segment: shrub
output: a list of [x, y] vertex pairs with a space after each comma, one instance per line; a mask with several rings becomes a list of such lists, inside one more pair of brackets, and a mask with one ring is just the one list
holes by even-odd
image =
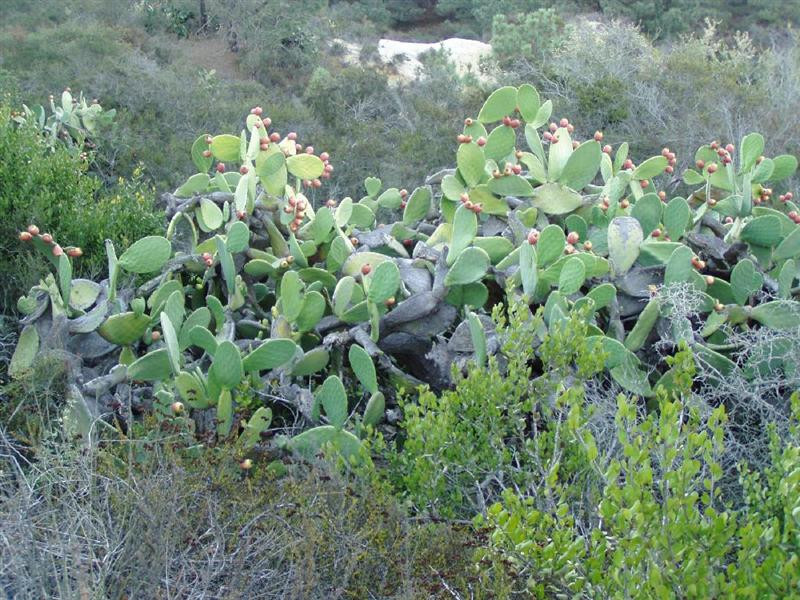
[[85, 175], [88, 163], [62, 146], [51, 148], [33, 125], [19, 126], [11, 120], [11, 109], [5, 104], [0, 110], [0, 150], [4, 159], [0, 168], [0, 205], [6, 216], [2, 228], [0, 247], [5, 257], [1, 267], [4, 279], [2, 304], [4, 312], [10, 310], [20, 292], [38, 280], [44, 272], [40, 267], [27, 259], [16, 243], [17, 234], [32, 222], [47, 223], [50, 232], [68, 243], [82, 246], [89, 257], [76, 265], [75, 275], [96, 273], [103, 261], [102, 256], [104, 239], [112, 239], [122, 247], [155, 230], [162, 219], [154, 212], [154, 192], [142, 180], [141, 173], [135, 173], [132, 181], [121, 180], [110, 190], [104, 190], [99, 179]]

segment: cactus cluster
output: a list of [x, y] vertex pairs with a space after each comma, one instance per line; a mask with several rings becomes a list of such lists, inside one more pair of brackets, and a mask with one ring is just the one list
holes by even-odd
[[[279, 406], [263, 406], [247, 415], [240, 408], [244, 396], [265, 390], [295, 408], [313, 427], [278, 444], [310, 456], [330, 443], [348, 457], [358, 456], [361, 436], [384, 417], [389, 391], [425, 384], [448, 386], [451, 363], [482, 362], [499, 346], [484, 313], [509, 293], [543, 309], [545, 326], [566, 319], [572, 308], [584, 306], [594, 343], [604, 353], [609, 376], [631, 393], [649, 397], [656, 381], [669, 386], [670, 371], [653, 347], [687, 342], [719, 377], [739, 368], [730, 358], [729, 336], [738, 329], [753, 327], [784, 329], [800, 326], [797, 280], [800, 255], [800, 220], [790, 192], [774, 198], [769, 185], [785, 180], [798, 168], [794, 156], [763, 157], [764, 138], [750, 133], [736, 148], [712, 143], [697, 150], [696, 167], [683, 174], [690, 193], [670, 198], [657, 182], [670, 180], [677, 158], [668, 149], [635, 165], [626, 145], [603, 147], [601, 131], [580, 142], [568, 119], [550, 123], [552, 108], [531, 85], [498, 88], [457, 137], [456, 168], [437, 173], [410, 193], [368, 177], [362, 198], [325, 199], [321, 189], [334, 170], [330, 157], [298, 142], [296, 134], [280, 135], [258, 107], [252, 110], [240, 135], [201, 135], [190, 152], [198, 171], [167, 198], [169, 223], [165, 235], [142, 238], [118, 257], [108, 242], [108, 278], [99, 283], [71, 279], [71, 263], [80, 253], [60, 246], [34, 228], [19, 235], [49, 256], [56, 272], [18, 302], [24, 328], [12, 365], [17, 376], [33, 363], [38, 352], [57, 347], [83, 360], [72, 387], [88, 412], [102, 412], [123, 389], [163, 408], [164, 417], [190, 418], [200, 433], [240, 439], [243, 450], [255, 447]], [[670, 301], [678, 292], [690, 300], [691, 310]], [[155, 277], [135, 288], [132, 276], [156, 273]], [[767, 368], [789, 368], [791, 357], [786, 358]]]
[[71, 90], [68, 88], [63, 91], [58, 105], [53, 95], [49, 96], [50, 114], [48, 115], [44, 106], [38, 105], [31, 108], [23, 104], [23, 111], [12, 113], [12, 120], [19, 125], [31, 124], [40, 130], [51, 147], [60, 144], [76, 150], [85, 159], [94, 146], [91, 140], [99, 131], [112, 125], [116, 113], [116, 109], [104, 110], [97, 99], [88, 102], [81, 92], [77, 98], [73, 97]]

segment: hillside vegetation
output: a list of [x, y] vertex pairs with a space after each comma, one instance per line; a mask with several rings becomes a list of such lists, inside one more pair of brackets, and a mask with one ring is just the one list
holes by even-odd
[[[800, 598], [800, 207], [797, 201], [800, 60], [793, 9], [768, 2], [476, 1], [174, 0], [170, 1], [10, 0], [0, 33], [0, 205], [5, 211], [0, 254], [0, 589], [12, 598]], [[381, 59], [380, 40], [430, 42], [448, 38], [490, 41], [491, 51], [472, 73], [445, 51], [426, 52], [413, 75], [403, 57]]]

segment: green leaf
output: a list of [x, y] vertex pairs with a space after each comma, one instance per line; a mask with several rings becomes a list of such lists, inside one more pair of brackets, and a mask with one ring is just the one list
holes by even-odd
[[798, 161], [796, 157], [792, 155], [781, 155], [776, 157], [772, 160], [773, 164], [773, 169], [771, 175], [771, 179], [774, 181], [780, 181], [792, 175], [796, 172], [798, 165]]
[[172, 368], [166, 347], [145, 354], [127, 367], [127, 374], [129, 379], [133, 381], [158, 381], [168, 379], [172, 374]]
[[577, 292], [582, 286], [585, 280], [586, 269], [582, 260], [578, 256], [573, 256], [568, 259], [561, 270], [558, 285], [558, 289], [561, 294], [568, 296]]
[[240, 159], [240, 137], [228, 134], [213, 136], [210, 148], [213, 155], [217, 160], [225, 162], [238, 162]]
[[537, 260], [536, 252], [533, 246], [526, 241], [523, 241], [519, 248], [519, 265], [521, 281], [524, 293], [531, 299], [534, 295], [538, 281]]
[[478, 115], [478, 120], [483, 123], [491, 123], [500, 120], [505, 116], [513, 113], [517, 105], [517, 89], [511, 86], [505, 86], [494, 91], [486, 100]]
[[539, 267], [544, 267], [554, 261], [562, 255], [566, 246], [566, 237], [562, 228], [554, 223], [546, 227], [541, 231], [537, 245], [537, 258]]
[[531, 84], [524, 84], [518, 87], [517, 98], [517, 103], [521, 116], [526, 122], [530, 122], [535, 119], [540, 106], [540, 97], [536, 89]]
[[737, 263], [731, 272], [730, 279], [731, 290], [737, 303], [743, 304], [754, 294], [761, 289], [763, 282], [763, 277], [749, 258], [745, 258]]
[[485, 160], [483, 151], [475, 142], [471, 143], [460, 144], [457, 153], [457, 163], [458, 171], [467, 185], [471, 187], [477, 185], [485, 175]]
[[430, 186], [426, 186], [416, 188], [409, 198], [403, 213], [403, 223], [410, 226], [420, 220], [424, 219], [430, 209], [431, 204], [432, 192]]
[[347, 398], [344, 386], [338, 376], [330, 375], [315, 392], [315, 404], [321, 404], [332, 426], [338, 429], [342, 428], [348, 416]]
[[488, 188], [492, 193], [503, 196], [528, 197], [534, 195], [534, 190], [528, 181], [519, 175], [511, 174], [509, 175], [504, 175], [498, 178], [491, 178], [488, 183]]
[[179, 198], [188, 198], [197, 193], [201, 193], [207, 189], [211, 180], [208, 174], [204, 173], [199, 173], [189, 177], [186, 182], [175, 191], [174, 195]]
[[130, 246], [119, 258], [118, 264], [124, 269], [129, 272], [139, 274], [144, 273], [148, 273], [160, 270], [170, 257], [172, 249], [169, 240], [160, 236], [148, 236], [139, 240]]
[[582, 196], [573, 190], [556, 183], [547, 183], [536, 188], [533, 193], [533, 198], [532, 205], [548, 215], [559, 215], [571, 212], [579, 208], [582, 204]]
[[758, 133], [750, 133], [742, 138], [740, 145], [740, 170], [745, 171], [750, 170], [755, 164], [758, 157], [762, 155], [764, 150], [765, 144], [763, 136]]
[[348, 355], [351, 368], [362, 385], [371, 395], [378, 391], [377, 377], [375, 368], [371, 358], [364, 348], [356, 344], [350, 346]]
[[382, 184], [381, 180], [377, 178], [373, 177], [367, 177], [364, 183], [367, 194], [371, 197], [375, 197], [379, 192], [381, 188]]
[[297, 346], [292, 340], [286, 339], [271, 339], [267, 340], [246, 356], [243, 361], [243, 372], [262, 371], [271, 370], [282, 366], [288, 363], [295, 355], [297, 350]]
[[235, 389], [241, 381], [244, 375], [242, 360], [240, 352], [236, 345], [227, 340], [220, 343], [217, 347], [209, 373], [209, 378], [213, 377], [218, 384], [223, 388], [230, 390]]
[[39, 348], [40, 339], [35, 325], [27, 325], [23, 328], [8, 367], [8, 372], [11, 377], [17, 378], [26, 372], [32, 366]]
[[600, 144], [594, 140], [590, 140], [580, 145], [569, 157], [558, 179], [559, 182], [566, 186], [575, 190], [581, 190], [591, 183], [600, 168], [601, 158], [603, 154]]
[[501, 125], [492, 130], [487, 139], [486, 144], [483, 149], [484, 154], [486, 158], [500, 161], [506, 158], [513, 152], [516, 140], [515, 129], [505, 125]]
[[760, 246], [769, 247], [775, 246], [781, 239], [781, 223], [779, 217], [772, 215], [763, 215], [755, 218], [749, 221], [743, 228], [740, 234], [740, 239], [746, 242]]
[[632, 179], [637, 180], [650, 179], [664, 172], [669, 163], [667, 158], [663, 156], [655, 156], [644, 161], [635, 168], [632, 174]]
[[639, 255], [640, 249], [639, 247], [643, 240], [643, 232], [639, 221], [632, 217], [615, 217], [609, 225], [607, 233], [608, 239], [609, 260], [616, 275], [621, 275], [628, 271], [635, 262]]
[[688, 282], [692, 275], [694, 268], [692, 264], [693, 252], [689, 247], [681, 245], [674, 250], [666, 266], [664, 277], [664, 285], [679, 282]]
[[206, 173], [211, 167], [213, 160], [211, 156], [207, 157], [203, 156], [203, 153], [209, 148], [206, 142], [206, 135], [201, 135], [196, 139], [191, 148], [191, 154], [192, 160], [199, 173]]
[[640, 223], [644, 234], [648, 235], [655, 229], [661, 221], [662, 216], [663, 204], [658, 196], [653, 193], [648, 193], [639, 198], [633, 206], [631, 210], [631, 216], [637, 219]]
[[489, 256], [484, 250], [474, 247], [470, 247], [461, 252], [453, 265], [448, 272], [445, 278], [444, 284], [449, 287], [455, 285], [465, 285], [482, 279], [488, 270], [490, 263]]
[[457, 209], [455, 213], [452, 238], [446, 261], [448, 266], [452, 265], [464, 249], [471, 244], [477, 232], [477, 217], [475, 213], [467, 209], [464, 205], [460, 205]]
[[286, 166], [289, 173], [298, 178], [304, 180], [312, 180], [321, 176], [324, 171], [324, 163], [318, 156], [304, 153], [286, 157]]
[[677, 241], [684, 235], [690, 219], [691, 211], [688, 203], [683, 197], [675, 197], [664, 207], [663, 220], [666, 231], [670, 238]]
[[392, 261], [385, 261], [378, 265], [373, 271], [369, 280], [368, 299], [372, 302], [378, 304], [382, 304], [395, 295], [401, 280], [399, 270], [396, 264]]
[[789, 235], [784, 238], [775, 250], [774, 255], [775, 260], [779, 260], [796, 257], [800, 257], [800, 227], [793, 230]]

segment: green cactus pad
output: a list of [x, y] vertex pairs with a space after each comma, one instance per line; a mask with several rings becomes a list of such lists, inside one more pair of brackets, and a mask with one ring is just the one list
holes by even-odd
[[303, 299], [302, 297], [304, 286], [297, 272], [295, 271], [287, 271], [281, 279], [280, 290], [281, 311], [290, 321], [294, 321], [299, 315], [303, 307]]
[[800, 227], [796, 227], [791, 233], [782, 240], [775, 250], [773, 255], [775, 260], [781, 260], [789, 258], [800, 258]]
[[768, 328], [779, 330], [797, 328], [800, 323], [800, 303], [793, 301], [788, 301], [778, 300], [769, 302], [753, 307], [751, 314], [752, 318]]
[[181, 371], [181, 355], [176, 331], [166, 312], [161, 312], [160, 319], [164, 339], [173, 373], [176, 375]]
[[293, 156], [289, 156], [286, 160], [286, 166], [289, 173], [298, 178], [304, 180], [312, 180], [321, 176], [324, 170], [324, 165], [321, 159], [317, 156], [310, 154], [298, 154]]
[[229, 390], [234, 389], [238, 386], [242, 379], [244, 373], [242, 363], [241, 355], [236, 345], [229, 341], [223, 341], [218, 345], [209, 373], [209, 379], [213, 378], [221, 387]]
[[294, 366], [291, 374], [295, 377], [302, 377], [310, 375], [323, 370], [328, 364], [330, 356], [328, 351], [321, 347], [317, 347], [307, 352]]
[[196, 194], [206, 191], [209, 186], [211, 179], [207, 173], [198, 173], [188, 178], [187, 181], [175, 190], [174, 195], [179, 198], [189, 198]]
[[558, 289], [561, 294], [568, 296], [577, 292], [582, 286], [585, 280], [586, 273], [586, 269], [582, 260], [578, 256], [573, 256], [568, 259], [561, 270], [558, 282]]
[[166, 347], [162, 348], [146, 354], [135, 361], [131, 365], [127, 367], [127, 374], [129, 379], [133, 381], [158, 381], [168, 379], [172, 374], [172, 368]]
[[632, 174], [632, 179], [638, 180], [650, 179], [664, 172], [669, 163], [667, 158], [663, 156], [654, 156], [644, 161], [635, 168]]
[[348, 357], [351, 368], [361, 384], [371, 395], [378, 391], [378, 387], [376, 371], [372, 360], [368, 353], [358, 344], [351, 345], [348, 353]]
[[640, 222], [644, 235], [648, 235], [657, 228], [662, 218], [663, 204], [657, 195], [653, 193], [648, 193], [639, 198], [633, 206], [630, 214]]
[[488, 159], [499, 161], [503, 160], [513, 152], [515, 147], [516, 137], [514, 129], [505, 125], [501, 125], [492, 130], [487, 139], [485, 146], [483, 148], [484, 156]]
[[367, 193], [370, 197], [376, 197], [380, 191], [382, 184], [381, 180], [377, 178], [373, 177], [367, 177], [364, 182], [365, 189]]
[[347, 396], [342, 382], [338, 376], [332, 375], [326, 379], [322, 385], [315, 390], [314, 404], [312, 410], [312, 418], [319, 418], [319, 407], [322, 406], [329, 420], [331, 425], [338, 429], [342, 428], [348, 416]]
[[539, 267], [545, 267], [562, 256], [566, 245], [566, 237], [562, 227], [552, 224], [546, 227], [541, 231], [538, 242], [536, 246], [537, 254], [537, 263]]
[[147, 330], [150, 324], [150, 317], [146, 315], [137, 315], [133, 312], [126, 312], [113, 315], [107, 319], [98, 329], [98, 333], [106, 340], [114, 344], [122, 346], [130, 345], [142, 337]]
[[393, 261], [385, 261], [376, 267], [369, 278], [369, 288], [367, 296], [370, 302], [382, 304], [395, 295], [401, 281], [398, 267]]
[[308, 459], [314, 459], [324, 446], [329, 445], [347, 460], [358, 458], [361, 448], [361, 443], [359, 439], [348, 431], [327, 425], [310, 429], [290, 439], [287, 444], [288, 449]]
[[364, 410], [363, 417], [363, 424], [365, 425], [374, 427], [378, 425], [384, 416], [385, 410], [385, 398], [382, 393], [375, 391], [370, 397]]
[[593, 140], [590, 140], [580, 145], [569, 157], [558, 179], [559, 182], [568, 187], [575, 190], [580, 190], [590, 184], [595, 177], [600, 167], [601, 158], [603, 154], [599, 143]]
[[240, 437], [243, 448], [248, 449], [255, 447], [261, 438], [261, 434], [269, 428], [272, 420], [272, 412], [270, 408], [266, 407], [259, 407], [248, 420]]
[[466, 285], [473, 282], [479, 281], [486, 273], [490, 265], [490, 260], [488, 255], [484, 250], [474, 247], [470, 247], [461, 252], [445, 277], [444, 282], [446, 286], [459, 285]]
[[470, 310], [467, 314], [470, 336], [474, 351], [477, 365], [481, 368], [485, 366], [487, 358], [487, 344], [486, 335], [482, 324], [478, 316]]
[[213, 155], [217, 160], [225, 162], [236, 162], [240, 160], [240, 137], [228, 134], [218, 135], [213, 137], [210, 149]]
[[169, 240], [164, 237], [158, 236], [149, 236], [141, 239], [130, 246], [119, 258], [118, 262], [119, 266], [129, 272], [139, 274], [148, 273], [160, 270], [170, 257], [172, 249]]
[[205, 134], [198, 137], [193, 144], [191, 148], [191, 154], [192, 160], [199, 173], [205, 173], [211, 168], [213, 161], [212, 157], [206, 157], [202, 154], [209, 148], [206, 142], [206, 136]]
[[772, 215], [763, 215], [755, 218], [748, 222], [743, 228], [740, 234], [740, 240], [760, 246], [769, 247], [777, 245], [781, 240], [781, 223], [779, 217]]
[[74, 279], [71, 284], [70, 302], [69, 303], [71, 307], [77, 310], [86, 310], [94, 304], [98, 297], [102, 288], [100, 285], [90, 280], [82, 279]]
[[760, 290], [763, 284], [763, 277], [750, 259], [743, 259], [737, 263], [731, 272], [730, 279], [731, 291], [737, 303], [744, 305], [751, 296]]
[[17, 378], [29, 370], [33, 363], [39, 348], [40, 341], [38, 333], [35, 326], [31, 325], [27, 325], [23, 328], [8, 367], [8, 372], [11, 377]]
[[517, 98], [517, 105], [521, 115], [525, 121], [529, 122], [535, 119], [540, 106], [540, 97], [538, 92], [531, 84], [524, 84], [518, 87]]
[[301, 310], [296, 319], [296, 324], [299, 332], [305, 332], [313, 330], [324, 314], [327, 306], [325, 299], [319, 291], [306, 291], [303, 300]]
[[250, 231], [246, 224], [240, 221], [236, 221], [229, 228], [225, 244], [229, 251], [233, 253], [237, 253], [242, 252], [247, 249], [250, 238]]
[[687, 201], [681, 197], [675, 197], [665, 206], [663, 214], [663, 221], [666, 231], [670, 238], [676, 241], [685, 234], [691, 215], [691, 210]]
[[669, 285], [675, 283], [690, 281], [694, 270], [692, 263], [693, 253], [689, 247], [680, 245], [673, 251], [667, 264], [664, 275], [664, 285]]
[[226, 389], [221, 392], [217, 401], [217, 412], [216, 416], [217, 422], [217, 426], [216, 430], [218, 435], [223, 438], [228, 436], [231, 430], [233, 419], [233, 406], [232, 395], [230, 391]]
[[466, 184], [471, 187], [479, 184], [486, 175], [485, 168], [485, 159], [483, 150], [474, 142], [460, 145], [457, 152], [457, 163], [458, 171], [461, 177]]
[[350, 303], [356, 283], [354, 278], [350, 276], [345, 276], [338, 282], [334, 291], [331, 304], [332, 304], [333, 313], [340, 317], [346, 310]]
[[643, 232], [639, 221], [632, 217], [616, 217], [610, 223], [607, 231], [609, 258], [613, 271], [617, 275], [621, 275], [627, 272], [637, 259], [640, 251], [639, 247], [643, 240]]
[[214, 336], [207, 328], [199, 325], [196, 325], [189, 330], [188, 337], [190, 344], [201, 348], [211, 356], [213, 357], [216, 352], [218, 345], [217, 339]]
[[360, 252], [349, 256], [343, 265], [341, 270], [344, 275], [348, 275], [354, 277], [359, 277], [363, 266], [368, 264], [374, 269], [380, 264], [388, 260], [392, 260], [388, 256], [374, 252]]
[[509, 175], [504, 175], [498, 178], [489, 179], [488, 186], [489, 191], [500, 196], [529, 197], [534, 195], [534, 190], [530, 183], [524, 178], [518, 175], [513, 174]]
[[772, 159], [773, 166], [770, 178], [773, 181], [777, 182], [793, 175], [797, 171], [798, 165], [798, 161], [796, 157], [792, 155], [781, 155]]
[[410, 197], [403, 212], [403, 223], [407, 225], [411, 225], [425, 218], [430, 209], [431, 205], [432, 192], [429, 186], [416, 188]]
[[532, 205], [546, 214], [551, 215], [560, 215], [569, 213], [581, 207], [582, 203], [582, 196], [573, 190], [556, 183], [547, 183], [538, 187], [534, 191]]
[[510, 86], [506, 86], [498, 89], [491, 93], [482, 107], [478, 115], [478, 120], [483, 123], [491, 123], [500, 120], [505, 116], [510, 115], [516, 110], [518, 94], [517, 88]]
[[283, 366], [293, 359], [297, 351], [297, 346], [292, 340], [286, 339], [271, 339], [266, 341], [244, 358], [243, 363], [243, 368], [246, 373], [257, 371], [264, 371], [274, 369]]

